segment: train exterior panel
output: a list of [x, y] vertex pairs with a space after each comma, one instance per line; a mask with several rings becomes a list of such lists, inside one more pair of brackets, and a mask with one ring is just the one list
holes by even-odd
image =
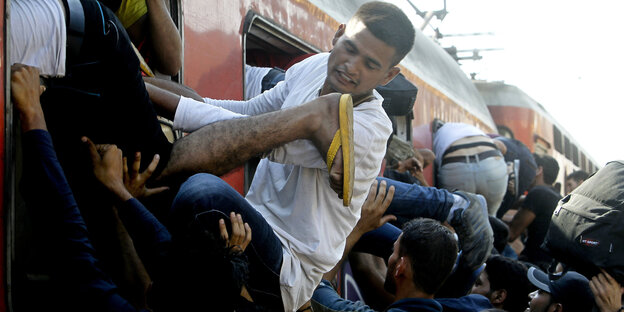
[[550, 155], [558, 161], [560, 169], [556, 182], [563, 186], [565, 177], [576, 170], [582, 170], [591, 173], [598, 169], [597, 164], [591, 157], [553, 117], [540, 104], [516, 87], [500, 82], [492, 82], [476, 81], [475, 86], [479, 89], [498, 128], [499, 133], [508, 137], [515, 138], [524, 143], [532, 152]]
[[[178, 79], [204, 96], [222, 99], [242, 99], [244, 91], [244, 63], [252, 63], [250, 54], [261, 51], [267, 59], [292, 60], [304, 54], [331, 50], [331, 42], [338, 25], [346, 21], [365, 0], [328, 1], [324, 0], [171, 0], [174, 18], [178, 24], [183, 38], [184, 64]], [[456, 62], [440, 47], [417, 29], [415, 46], [401, 64], [403, 74], [420, 89], [411, 116], [404, 116], [411, 134], [408, 138], [413, 142], [414, 146], [431, 148], [430, 123], [436, 118], [446, 121], [470, 123], [489, 133], [496, 132], [496, 125], [489, 112], [484, 99]], [[0, 312], [12, 309], [11, 276], [16, 276], [11, 265], [14, 253], [15, 239], [13, 229], [17, 221], [12, 219], [15, 214], [16, 180], [14, 173], [18, 165], [12, 161], [17, 144], [15, 140], [11, 103], [7, 98], [9, 68], [3, 62], [2, 93], [5, 116], [2, 127], [4, 135], [0, 142], [2, 146], [3, 174], [0, 179], [4, 192], [2, 210], [4, 235], [0, 241], [0, 249], [3, 253], [0, 274], [4, 274], [0, 286]], [[253, 173], [245, 168], [239, 168], [222, 177], [240, 193], [244, 193]], [[407, 13], [416, 25], [423, 23], [407, 1], [393, 1]], [[4, 30], [2, 58], [5, 62], [7, 15], [4, 8], [10, 7], [10, 0], [6, 0], [0, 10]], [[428, 175], [431, 184], [433, 175], [429, 168]], [[253, 63], [267, 66], [267, 62], [259, 64], [257, 57]]]

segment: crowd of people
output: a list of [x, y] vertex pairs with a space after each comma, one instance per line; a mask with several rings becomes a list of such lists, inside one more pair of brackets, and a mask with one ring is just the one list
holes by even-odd
[[[622, 311], [622, 283], [609, 267], [599, 268], [596, 275], [584, 276], [541, 248], [561, 196], [552, 187], [560, 168], [549, 155], [533, 154], [519, 141], [487, 134], [469, 124], [436, 122], [432, 127], [433, 150], [417, 149], [400, 158], [386, 151], [393, 125], [381, 106], [383, 99], [374, 88], [389, 83], [401, 70], [397, 65], [412, 48], [416, 33], [408, 17], [395, 5], [376, 1], [364, 3], [347, 23], [337, 28], [331, 52], [312, 55], [284, 71], [249, 67], [248, 87], [244, 102], [204, 98], [191, 89], [170, 80], [144, 77], [146, 63], [163, 75], [174, 75], [181, 67], [181, 41], [163, 1], [12, 0], [10, 48], [12, 102], [19, 116], [23, 142], [23, 196], [39, 227], [37, 231], [54, 256], [50, 259], [52, 280], [60, 288], [58, 300], [64, 310], [89, 311], [493, 311]], [[222, 180], [221, 176], [258, 154], [261, 158], [248, 193], [244, 197]], [[346, 260], [365, 295], [364, 302], [342, 298], [333, 286]], [[172, 118], [174, 127], [189, 134], [173, 143], [165, 139], [156, 115]], [[575, 172], [566, 179], [566, 192], [571, 189], [592, 178]], [[435, 166], [437, 187], [429, 186], [422, 172], [429, 165]], [[520, 237], [525, 237], [522, 253], [509, 245]], [[397, 136], [392, 144], [402, 144]]]

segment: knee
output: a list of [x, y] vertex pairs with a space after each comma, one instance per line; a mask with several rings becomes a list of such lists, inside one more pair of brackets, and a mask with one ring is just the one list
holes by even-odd
[[218, 177], [211, 174], [201, 173], [192, 176], [182, 184], [178, 193], [175, 199], [197, 200], [201, 198], [219, 196], [223, 196], [236, 191], [227, 183]]
[[210, 174], [200, 173], [192, 176], [185, 182], [182, 185], [173, 202], [173, 210], [177, 207], [184, 206], [201, 207], [204, 209], [208, 208], [209, 209], [222, 200], [232, 199], [236, 197], [241, 197], [240, 194], [224, 181], [218, 177]]

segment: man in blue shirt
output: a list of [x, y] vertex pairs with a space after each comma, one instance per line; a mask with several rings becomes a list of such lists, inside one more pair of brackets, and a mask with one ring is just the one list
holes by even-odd
[[[435, 294], [440, 288], [450, 274], [457, 256], [457, 244], [450, 231], [435, 220], [421, 218], [408, 222], [393, 247], [393, 252], [388, 261], [388, 268], [384, 288], [389, 292], [395, 295], [395, 302], [388, 307], [386, 311], [442, 311], [442, 306], [433, 299]], [[361, 302], [354, 302], [340, 298], [327, 280], [333, 277], [326, 274], [324, 279], [315, 291], [312, 300], [312, 306], [315, 311], [374, 311]]]

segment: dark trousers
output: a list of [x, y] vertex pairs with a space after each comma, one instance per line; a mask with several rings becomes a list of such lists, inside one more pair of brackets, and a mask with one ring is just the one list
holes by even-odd
[[218, 237], [218, 220], [223, 218], [228, 225], [230, 212], [241, 214], [243, 221], [248, 223], [252, 230], [252, 241], [245, 251], [249, 264], [249, 274], [248, 289], [255, 302], [268, 308], [272, 311], [283, 311], [283, 305], [280, 290], [279, 281], [283, 251], [281, 242], [263, 216], [259, 213], [235, 190], [225, 182], [216, 176], [208, 174], [195, 174], [183, 183], [174, 201], [170, 218], [170, 230], [174, 236], [184, 230], [186, 226], [196, 218], [202, 218], [202, 223], [214, 225], [213, 234]]
[[131, 160], [136, 151], [142, 151], [142, 168], [146, 167], [157, 152], [162, 157], [158, 167], [166, 165], [171, 149], [171, 145], [163, 134], [141, 76], [138, 59], [134, 53], [127, 33], [113, 12], [96, 1], [82, 0], [85, 18], [85, 32], [79, 54], [68, 53], [66, 63], [66, 77], [47, 80], [47, 89], [41, 97], [42, 107], [62, 165], [68, 176], [70, 183], [75, 184], [76, 177], [83, 177], [85, 169], [90, 168], [90, 160], [80, 141], [80, 136], [87, 136], [97, 143], [117, 144]]

